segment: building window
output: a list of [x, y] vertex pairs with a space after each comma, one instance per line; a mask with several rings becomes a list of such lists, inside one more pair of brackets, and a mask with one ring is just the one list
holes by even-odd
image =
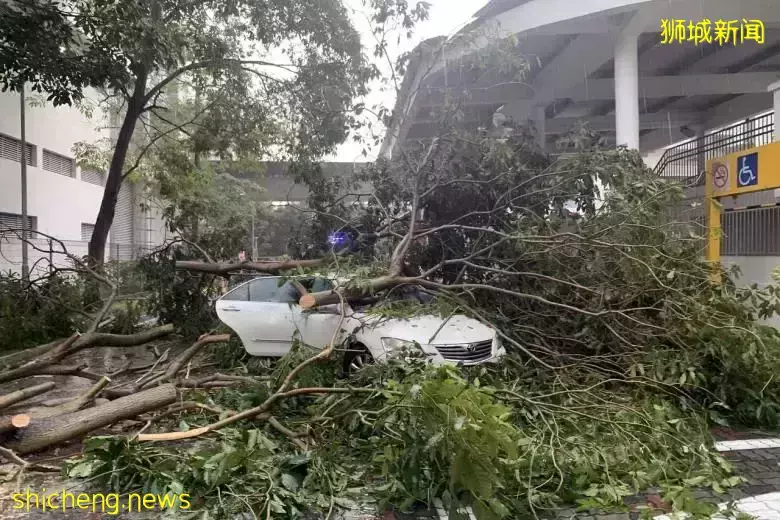
[[95, 224], [85, 223], [81, 223], [81, 241], [89, 241], [91, 238], [95, 228]]
[[[21, 230], [23, 226], [23, 222], [22, 215], [9, 213], [0, 213], [0, 231], [10, 229]], [[27, 217], [28, 231], [37, 231], [37, 217], [28, 215]]]
[[74, 177], [75, 169], [75, 161], [72, 159], [44, 149], [43, 152], [43, 169], [52, 172], [69, 177]]
[[[21, 161], [20, 151], [21, 149], [21, 144], [20, 140], [1, 134], [0, 135], [0, 158], [11, 160], [17, 162]], [[36, 166], [36, 157], [34, 144], [26, 143], [27, 152], [26, 159], [29, 166]]]
[[105, 186], [105, 174], [99, 171], [91, 169], [81, 169], [81, 179], [86, 182], [100, 186]]

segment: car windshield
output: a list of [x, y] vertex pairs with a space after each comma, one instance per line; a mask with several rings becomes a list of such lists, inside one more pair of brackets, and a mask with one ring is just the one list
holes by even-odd
[[353, 308], [361, 310], [367, 310], [371, 308], [377, 308], [403, 301], [414, 302], [422, 304], [430, 304], [435, 300], [434, 296], [418, 286], [407, 286], [398, 286], [391, 290], [385, 295], [368, 297], [357, 300], [351, 302]]

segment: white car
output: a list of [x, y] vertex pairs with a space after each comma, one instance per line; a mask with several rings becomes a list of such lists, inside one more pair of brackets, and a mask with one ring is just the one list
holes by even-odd
[[281, 357], [290, 350], [296, 331], [304, 343], [316, 348], [325, 348], [335, 335], [337, 344], [345, 343], [349, 347], [344, 364], [345, 371], [353, 371], [370, 362], [383, 360], [393, 352], [403, 348], [420, 348], [426, 357], [435, 363], [451, 362], [471, 365], [498, 360], [505, 352], [494, 329], [474, 319], [461, 315], [442, 318], [431, 315], [422, 315], [407, 319], [389, 318], [368, 314], [359, 306], [344, 309], [345, 318], [340, 328], [341, 310], [340, 305], [329, 305], [309, 310], [302, 310], [297, 302], [302, 295], [296, 286], [305, 288], [309, 293], [333, 289], [333, 282], [325, 278], [300, 278], [296, 283], [277, 277], [259, 277], [237, 286], [217, 300], [215, 306], [219, 319], [237, 333], [248, 353], [257, 356]]

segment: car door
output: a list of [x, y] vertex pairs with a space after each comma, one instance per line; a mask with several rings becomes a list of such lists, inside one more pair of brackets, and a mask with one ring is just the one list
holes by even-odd
[[[327, 305], [312, 309], [302, 310], [296, 305], [293, 310], [293, 315], [302, 340], [305, 344], [317, 348], [325, 348], [332, 340], [341, 323], [341, 305]], [[333, 289], [334, 285], [330, 280], [323, 278], [315, 278], [313, 279], [301, 280], [301, 285], [310, 292], [318, 292]], [[341, 333], [336, 338], [337, 343], [341, 341]]]
[[281, 356], [287, 353], [291, 347], [296, 328], [293, 312], [293, 305], [297, 306], [298, 292], [292, 284], [277, 277], [263, 277], [254, 279], [232, 290], [217, 301], [216, 306], [217, 314], [220, 320], [236, 332], [248, 353], [258, 356]]

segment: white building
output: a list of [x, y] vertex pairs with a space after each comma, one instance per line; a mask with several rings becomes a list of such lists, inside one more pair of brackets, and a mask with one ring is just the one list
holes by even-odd
[[[80, 256], [85, 255], [102, 198], [106, 172], [86, 171], [76, 165], [73, 146], [79, 142], [94, 144], [112, 136], [113, 128], [107, 116], [96, 108], [89, 117], [79, 109], [66, 106], [54, 107], [40, 94], [29, 92], [27, 96], [26, 116], [28, 225], [30, 229], [63, 240], [70, 253]], [[18, 93], [0, 93], [0, 226], [15, 228], [21, 227], [20, 98]], [[142, 212], [139, 187], [126, 182], [121, 191], [107, 249], [107, 258], [128, 259], [162, 241], [165, 230], [155, 212]], [[21, 263], [21, 248], [18, 240], [6, 239], [0, 242], [0, 270], [19, 270]], [[48, 240], [33, 234], [38, 246], [49, 250]], [[30, 249], [30, 264], [46, 254]], [[65, 258], [54, 256], [54, 262], [63, 262]]]
[[[612, 136], [613, 142], [648, 153], [773, 108], [773, 95], [768, 89], [780, 76], [780, 1], [767, 0], [602, 0], [586, 2], [574, 0], [492, 0], [475, 14], [475, 21], [442, 45], [440, 40], [431, 43], [427, 63], [405, 80], [406, 118], [392, 134], [399, 140], [425, 138], [431, 131], [430, 109], [440, 105], [449, 93], [464, 104], [466, 118], [476, 125], [489, 125], [496, 113], [515, 121], [532, 121], [547, 144], [576, 124], [585, 123]], [[531, 68], [522, 78], [510, 77], [501, 71], [476, 71], [461, 67], [464, 58], [489, 50], [497, 41], [513, 39], [511, 52], [528, 60]], [[688, 41], [688, 24], [709, 21], [710, 42]], [[685, 41], [671, 40], [662, 31], [664, 21], [675, 26], [678, 21], [685, 25]], [[718, 22], [731, 22], [728, 41], [716, 41]], [[763, 43], [746, 38], [759, 21], [763, 29]], [[393, 147], [396, 139], [387, 140], [385, 154]]]
[[[96, 107], [89, 116], [84, 111], [68, 106], [56, 107], [43, 103], [44, 96], [29, 92], [27, 96], [26, 113], [28, 226], [31, 230], [62, 240], [70, 253], [79, 256], [85, 256], [102, 198], [106, 172], [86, 171], [75, 163], [74, 145], [80, 142], [96, 144], [116, 136], [119, 124]], [[120, 191], [115, 215], [106, 250], [107, 259], [127, 260], [136, 258], [164, 242], [170, 236], [160, 216], [160, 202], [148, 197], [138, 184], [124, 182]], [[20, 97], [18, 93], [0, 93], [0, 217], [0, 229], [21, 228]], [[309, 196], [307, 187], [293, 183], [284, 163], [268, 162], [264, 182], [268, 200], [275, 205], [293, 202], [300, 204]], [[0, 239], [0, 271], [21, 271], [21, 245], [18, 239]], [[324, 174], [337, 176], [351, 173], [356, 166], [350, 163], [327, 163], [323, 165]], [[39, 259], [48, 260], [50, 255], [28, 247], [31, 266]], [[51, 249], [47, 238], [33, 234], [35, 245], [45, 250]], [[59, 265], [68, 263], [65, 256], [56, 254], [50, 259]], [[99, 99], [95, 93], [91, 93], [93, 99]]]
[[[558, 137], [582, 122], [604, 134], [609, 142], [640, 150], [656, 174], [690, 182], [692, 198], [702, 199], [704, 161], [778, 139], [774, 118], [780, 106], [780, 0], [491, 0], [474, 15], [474, 22], [453, 37], [430, 40], [419, 47], [409, 68], [381, 154], [393, 155], [404, 141], [429, 139], [437, 130], [435, 108], [455, 99], [468, 125], [489, 128], [497, 121], [533, 124], [541, 147], [550, 151]], [[771, 269], [780, 264], [780, 207], [773, 191], [724, 199], [722, 254], [724, 262], [740, 264], [744, 283], [768, 283]], [[490, 52], [526, 57], [530, 66], [520, 79], [497, 67], [489, 70], [469, 66], [470, 59]], [[709, 41], [695, 41], [705, 27], [709, 29]], [[501, 41], [501, 51], [490, 50]], [[760, 208], [761, 203], [776, 206]]]

